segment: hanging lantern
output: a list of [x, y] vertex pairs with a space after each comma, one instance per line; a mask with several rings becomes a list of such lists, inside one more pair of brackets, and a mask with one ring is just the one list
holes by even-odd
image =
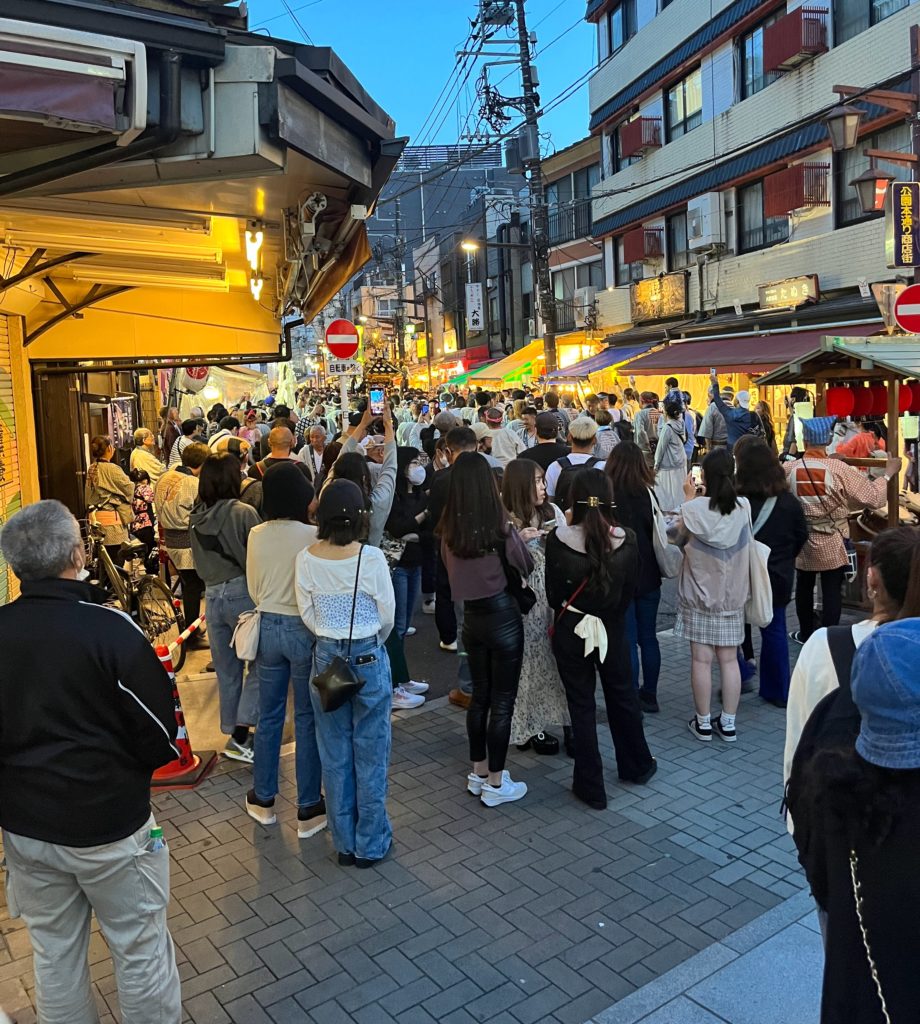
[[872, 384], [869, 389], [872, 395], [872, 404], [869, 415], [876, 417], [885, 416], [888, 409], [888, 390], [886, 385], [882, 384]]
[[826, 392], [826, 405], [827, 415], [842, 418], [850, 416], [854, 412], [855, 398], [854, 393], [849, 387], [829, 387]]
[[920, 380], [911, 380], [907, 386], [911, 393], [911, 404], [909, 410], [910, 414], [920, 414]]
[[898, 408], [899, 415], [908, 413], [913, 403], [913, 393], [909, 384], [902, 383], [899, 389], [898, 398], [899, 410]]
[[873, 396], [871, 390], [861, 385], [853, 386], [854, 404], [852, 416], [860, 418], [870, 415], [873, 404]]

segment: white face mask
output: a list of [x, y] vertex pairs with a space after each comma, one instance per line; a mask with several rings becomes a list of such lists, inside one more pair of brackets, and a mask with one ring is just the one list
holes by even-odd
[[410, 466], [407, 472], [407, 478], [410, 484], [416, 486], [420, 486], [425, 481], [425, 469], [420, 466]]
[[77, 572], [76, 579], [79, 581], [84, 581], [88, 579], [90, 575], [89, 570], [85, 567]]

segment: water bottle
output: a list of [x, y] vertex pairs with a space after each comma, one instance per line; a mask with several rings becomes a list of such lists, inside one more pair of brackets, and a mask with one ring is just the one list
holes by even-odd
[[166, 841], [163, 836], [163, 829], [160, 827], [154, 827], [150, 829], [148, 841], [145, 846], [145, 850], [149, 852], [158, 852], [167, 848]]

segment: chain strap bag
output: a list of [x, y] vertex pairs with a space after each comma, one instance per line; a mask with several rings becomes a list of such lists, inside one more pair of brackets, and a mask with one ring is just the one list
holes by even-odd
[[323, 671], [315, 675], [312, 681], [320, 696], [321, 706], [326, 713], [336, 711], [362, 689], [365, 681], [356, 674], [350, 662], [353, 630], [360, 573], [360, 567], [363, 550], [363, 544], [359, 550], [353, 595], [347, 652], [344, 658], [337, 654]]
[[683, 552], [681, 548], [669, 543], [665, 518], [654, 492], [649, 489], [653, 520], [652, 539], [654, 552], [659, 571], [664, 578], [676, 578], [680, 573], [683, 561]]

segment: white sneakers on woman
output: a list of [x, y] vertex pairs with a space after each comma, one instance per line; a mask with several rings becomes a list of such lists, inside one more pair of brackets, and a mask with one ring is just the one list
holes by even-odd
[[502, 803], [517, 801], [527, 794], [527, 783], [512, 781], [509, 771], [503, 770], [500, 786], [491, 786], [486, 779], [471, 772], [467, 778], [467, 789], [470, 794], [480, 797], [483, 804], [490, 807], [496, 806]]
[[419, 707], [425, 703], [425, 697], [420, 694], [410, 692], [407, 686], [400, 686], [393, 689], [392, 703], [392, 707], [397, 710], [404, 709], [414, 709]]

